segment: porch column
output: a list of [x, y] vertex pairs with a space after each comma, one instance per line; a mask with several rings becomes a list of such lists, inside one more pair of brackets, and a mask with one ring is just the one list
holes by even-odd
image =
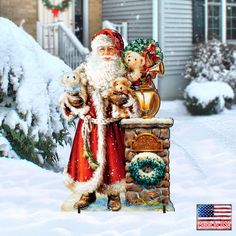
[[208, 40], [208, 0], [205, 0], [205, 42], [209, 41]]
[[226, 21], [226, 0], [221, 0], [221, 17], [222, 15], [221, 20], [221, 37], [222, 43], [226, 43], [226, 37], [227, 33], [226, 32], [227, 28]]

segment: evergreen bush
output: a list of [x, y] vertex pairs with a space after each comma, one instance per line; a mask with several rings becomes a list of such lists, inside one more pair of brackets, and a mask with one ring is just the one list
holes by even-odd
[[[185, 70], [185, 78], [189, 80], [191, 85], [192, 81], [193, 82], [201, 83], [206, 85], [208, 84], [204, 82], [226, 82], [233, 90], [235, 94], [236, 91], [236, 73], [234, 72], [236, 68], [236, 62], [234, 54], [234, 47], [229, 45], [223, 44], [219, 41], [215, 39], [204, 44], [197, 44], [193, 52], [193, 55], [191, 60], [187, 62]], [[233, 100], [235, 95], [232, 96], [232, 91], [224, 85], [221, 85], [225, 88], [221, 89], [217, 86], [216, 91], [211, 93], [215, 95], [202, 103], [201, 98], [200, 98], [205, 92], [206, 96], [209, 92], [208, 87], [201, 86], [201, 90], [197, 91], [202, 95], [195, 94], [195, 96], [191, 96], [185, 89], [185, 103], [188, 109], [192, 114], [197, 115], [201, 115], [214, 114], [218, 113], [223, 110], [224, 107], [219, 108], [223, 103], [226, 108], [231, 108]], [[228, 96], [223, 96], [222, 92], [227, 91]], [[195, 83], [196, 90], [197, 87]]]
[[49, 168], [56, 170], [60, 169], [58, 162], [57, 145], [64, 145], [71, 141], [70, 137], [67, 130], [67, 124], [60, 113], [59, 98], [63, 91], [59, 83], [59, 77], [66, 72], [72, 71], [65, 63], [58, 58], [51, 55], [44, 51], [34, 39], [22, 29], [18, 27], [12, 22], [7, 19], [1, 18], [0, 21], [0, 85], [0, 156], [12, 158], [20, 158], [28, 160], [42, 167]]

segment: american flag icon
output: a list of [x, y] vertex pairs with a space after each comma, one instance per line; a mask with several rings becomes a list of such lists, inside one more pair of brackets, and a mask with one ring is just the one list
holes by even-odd
[[231, 230], [232, 228], [232, 204], [197, 204], [197, 230]]

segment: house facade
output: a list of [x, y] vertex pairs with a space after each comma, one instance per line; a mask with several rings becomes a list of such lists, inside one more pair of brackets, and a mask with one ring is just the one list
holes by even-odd
[[[71, 29], [84, 46], [89, 47], [90, 42], [92, 35], [102, 28], [102, 21], [108, 21], [117, 24], [126, 23], [127, 27], [127, 42], [139, 38], [153, 38], [158, 41], [164, 53], [165, 75], [157, 81], [160, 94], [163, 99], [171, 99], [182, 98], [184, 89], [187, 83], [183, 75], [186, 62], [192, 54], [192, 50], [195, 43], [204, 42], [213, 38], [218, 38], [223, 42], [236, 43], [236, 0], [72, 0], [69, 8], [60, 13], [58, 17], [54, 17], [51, 12], [42, 4], [42, 0], [0, 0], [0, 15], [9, 18], [19, 25], [24, 18], [25, 22], [22, 27], [36, 38], [37, 33], [36, 26], [36, 21], [46, 24], [58, 21], [62, 21], [66, 23], [67, 27]], [[63, 0], [51, 0], [52, 4], [58, 4]]]

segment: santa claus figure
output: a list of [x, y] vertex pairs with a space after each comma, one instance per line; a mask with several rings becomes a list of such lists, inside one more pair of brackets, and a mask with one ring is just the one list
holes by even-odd
[[[114, 104], [128, 108], [130, 117], [135, 117], [137, 114], [137, 102], [131, 93], [127, 96], [117, 95], [107, 97], [107, 91], [111, 89], [111, 85], [113, 81], [125, 75], [125, 71], [120, 60], [120, 56], [124, 46], [122, 38], [118, 32], [108, 29], [104, 29], [98, 33], [94, 37], [91, 44], [92, 50], [85, 62], [76, 69], [77, 74], [87, 81], [86, 92], [86, 101], [82, 101], [80, 96], [79, 101], [74, 103], [75, 98], [70, 97], [69, 93], [63, 96], [61, 102], [64, 114], [69, 119], [73, 118], [76, 114], [80, 117], [75, 135], [68, 165], [64, 172], [64, 181], [67, 187], [75, 193], [79, 193], [81, 197], [74, 203], [73, 207], [82, 209], [87, 207], [91, 204], [96, 201], [96, 192], [107, 194], [108, 198], [107, 208], [113, 211], [117, 211], [121, 209], [120, 193], [123, 189], [125, 176], [124, 155], [124, 136], [123, 131], [120, 125], [120, 119], [113, 117], [112, 108]], [[76, 112], [70, 107], [76, 107]], [[68, 103], [63, 103], [65, 98]]]

